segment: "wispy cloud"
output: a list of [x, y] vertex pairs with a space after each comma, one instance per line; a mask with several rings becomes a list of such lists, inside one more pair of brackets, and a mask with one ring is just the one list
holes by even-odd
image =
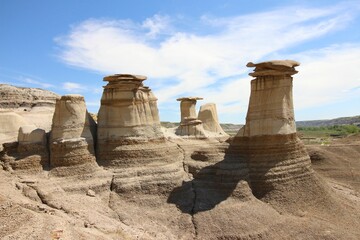
[[[250, 71], [244, 67], [248, 61], [257, 61], [266, 59], [270, 56], [277, 56], [282, 59], [291, 57], [304, 62], [300, 72], [308, 71], [301, 78], [312, 79], [316, 76], [317, 84], [324, 85], [326, 81], [312, 64], [321, 65], [322, 70], [326, 70], [326, 65], [331, 59], [331, 55], [322, 50], [322, 57], [316, 57], [317, 52], [308, 52], [296, 54], [279, 54], [290, 48], [339, 30], [347, 26], [357, 14], [353, 9], [358, 8], [358, 4], [352, 3], [343, 3], [335, 6], [318, 8], [288, 7], [271, 11], [225, 18], [219, 18], [212, 16], [203, 16], [198, 22], [202, 27], [202, 33], [192, 31], [176, 30], [179, 19], [158, 15], [148, 19], [141, 23], [121, 20], [104, 20], [90, 19], [72, 27], [68, 35], [56, 38], [56, 42], [62, 47], [58, 57], [67, 64], [106, 74], [119, 73], [131, 73], [147, 75], [152, 85], [156, 86], [156, 94], [159, 98], [160, 107], [164, 107], [171, 101], [174, 109], [177, 105], [174, 99], [178, 96], [189, 95], [201, 95], [208, 101], [213, 101], [219, 104], [218, 110], [224, 113], [245, 112], [250, 88], [249, 79], [245, 74]], [[339, 56], [346, 58], [347, 47], [338, 48], [330, 47]], [[349, 84], [348, 78], [334, 79], [339, 74], [334, 74], [331, 79]], [[323, 101], [318, 102], [327, 102], [339, 97], [335, 94], [328, 97], [324, 96]], [[299, 89], [313, 88], [305, 86], [309, 81], [303, 80]], [[311, 91], [302, 92], [303, 99], [315, 92]], [[329, 84], [332, 91], [340, 86], [338, 84]], [[83, 89], [78, 85], [70, 85], [69, 89]], [[305, 107], [310, 105], [311, 101], [305, 101], [300, 104]], [[358, 46], [353, 46], [352, 50], [359, 50]], [[334, 69], [336, 61], [330, 61]]]
[[64, 84], [63, 82], [62, 88], [67, 91], [72, 93], [77, 92], [77, 93], [82, 92], [87, 89], [87, 88], [77, 83], [71, 82], [65, 82]]
[[22, 82], [28, 84], [39, 86], [42, 88], [52, 88], [55, 86], [52, 84], [43, 82], [27, 77], [19, 77], [18, 79]]

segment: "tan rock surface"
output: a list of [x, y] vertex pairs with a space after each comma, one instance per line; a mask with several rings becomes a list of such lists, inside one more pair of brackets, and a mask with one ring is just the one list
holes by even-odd
[[0, 127], [1, 125], [0, 132], [0, 144], [7, 142], [12, 142], [17, 140], [19, 130], [20, 126], [24, 126], [29, 124], [28, 123], [23, 117], [16, 113], [11, 111], [0, 111]]
[[242, 155], [246, 156], [249, 166], [251, 187], [256, 197], [263, 197], [283, 182], [299, 181], [309, 178], [313, 173], [309, 157], [303, 144], [297, 136], [294, 115], [292, 91], [292, 79], [291, 75], [298, 72], [293, 68], [300, 64], [294, 61], [284, 60], [286, 61], [270, 61], [257, 64], [250, 63], [246, 66], [256, 67], [253, 73], [248, 74], [257, 77], [251, 83], [251, 94], [245, 126], [239, 132], [236, 136], [233, 144], [238, 146]]
[[29, 88], [17, 87], [5, 84], [0, 84], [0, 108], [5, 109], [20, 109], [18, 108], [26, 109], [30, 109], [36, 107], [43, 107], [45, 106], [54, 107], [56, 100], [59, 96], [52, 92], [46, 90], [35, 88]]
[[35, 125], [27, 125], [20, 127], [18, 135], [18, 142], [9, 143], [5, 143], [3, 153], [0, 158], [5, 164], [6, 168], [9, 170], [13, 170], [27, 172], [33, 172], [40, 171], [49, 166], [49, 154], [47, 145], [47, 139], [45, 130], [37, 128]]
[[203, 127], [202, 122], [202, 121], [197, 118], [196, 109], [196, 104], [197, 100], [201, 100], [204, 98], [196, 97], [181, 97], [183, 98], [178, 98], [177, 101], [180, 101], [181, 121], [179, 126], [176, 130], [176, 134], [180, 136], [183, 136], [199, 138], [206, 138], [206, 134]]
[[2, 127], [0, 129], [0, 144], [6, 142], [16, 141], [18, 135], [18, 131], [21, 126], [28, 125], [34, 125], [38, 128], [43, 129], [48, 132], [51, 128], [52, 118], [54, 111], [56, 99], [60, 96], [49, 91], [33, 88], [22, 88], [4, 84], [0, 84], [0, 122]]
[[300, 65], [297, 62], [289, 60], [282, 61], [278, 60], [256, 64], [250, 63], [246, 66], [256, 67], [254, 72], [249, 74], [257, 78], [251, 81], [251, 92], [245, 127], [243, 129], [243, 135], [248, 137], [262, 135], [292, 134], [296, 132], [296, 128], [294, 118], [294, 114], [292, 88], [292, 75], [298, 73], [293, 67]]
[[203, 126], [204, 130], [217, 134], [221, 136], [227, 136], [227, 135], [224, 131], [220, 125], [217, 112], [216, 105], [215, 103], [208, 103], [201, 106], [199, 111], [198, 118], [198, 119], [202, 121]]
[[46, 145], [47, 140], [46, 138], [46, 134], [45, 130], [37, 128], [35, 125], [25, 125], [20, 127], [18, 137], [18, 142], [21, 144], [35, 144], [39, 143], [45, 145]]
[[66, 95], [57, 100], [55, 110], [50, 138], [50, 163], [51, 167], [57, 167], [78, 165], [88, 163], [95, 163], [94, 137], [96, 133], [96, 125], [87, 111], [84, 99], [84, 97], [79, 95]]

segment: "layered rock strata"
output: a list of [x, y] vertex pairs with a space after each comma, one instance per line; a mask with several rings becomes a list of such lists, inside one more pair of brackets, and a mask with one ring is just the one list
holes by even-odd
[[197, 118], [196, 111], [196, 104], [197, 100], [201, 100], [204, 98], [196, 97], [185, 97], [181, 98], [178, 98], [177, 101], [180, 101], [181, 121], [179, 126], [176, 130], [176, 134], [182, 136], [188, 136], [198, 138], [205, 138], [206, 136], [202, 123], [202, 121]]
[[45, 130], [37, 128], [35, 125], [26, 125], [21, 127], [20, 127], [18, 135], [18, 142], [8, 143], [4, 144], [5, 147], [4, 152], [0, 158], [3, 161], [13, 170], [41, 171], [43, 168], [47, 168], [49, 163], [49, 154], [47, 146], [47, 139]]
[[58, 167], [79, 165], [87, 163], [95, 163], [94, 138], [96, 131], [96, 125], [95, 123], [87, 111], [84, 99], [84, 97], [79, 95], [64, 95], [56, 103], [55, 112], [53, 118], [52, 128], [50, 138], [50, 163], [51, 167]]
[[143, 85], [143, 81], [147, 78], [143, 76], [124, 74], [118, 74], [110, 76], [104, 77], [104, 81], [109, 81], [105, 87], [101, 101], [101, 105], [98, 116], [98, 128], [97, 161], [102, 165], [114, 169], [115, 173], [113, 188], [117, 192], [127, 193], [138, 191], [142, 193], [158, 193], [164, 191], [168, 191], [175, 185], [182, 181], [184, 174], [182, 167], [182, 155], [177, 145], [166, 141], [161, 128], [157, 105], [157, 99], [150, 89]]
[[17, 87], [5, 84], [0, 84], [0, 144], [17, 140], [19, 128], [26, 125], [34, 125], [38, 128], [43, 129], [47, 132], [51, 129], [52, 118], [54, 111], [56, 99], [60, 96], [50, 91], [34, 88], [25, 88]]
[[261, 197], [275, 188], [278, 184], [291, 181], [295, 179], [300, 180], [312, 174], [311, 163], [309, 157], [303, 144], [297, 136], [294, 115], [292, 91], [292, 75], [298, 73], [294, 68], [300, 64], [294, 61], [287, 60], [283, 61], [274, 61], [264, 62], [256, 64], [252, 63], [247, 64], [248, 67], [255, 67], [254, 72], [248, 75], [255, 77], [251, 82], [251, 92], [249, 106], [245, 126], [240, 129], [232, 144], [238, 149], [239, 154], [245, 157], [248, 161], [249, 173], [252, 190], [255, 196]]
[[5, 84], [0, 84], [0, 96], [1, 94], [0, 103], [0, 108], [5, 109], [15, 109], [22, 108], [28, 110], [35, 107], [42, 107], [46, 106], [53, 107], [55, 106], [56, 99], [58, 99], [58, 95], [52, 92], [36, 88], [27, 88], [17, 87]]
[[202, 121], [204, 130], [211, 132], [217, 135], [226, 136], [228, 136], [224, 131], [220, 125], [217, 112], [216, 105], [215, 103], [208, 103], [201, 106], [199, 111], [198, 118], [198, 119]]

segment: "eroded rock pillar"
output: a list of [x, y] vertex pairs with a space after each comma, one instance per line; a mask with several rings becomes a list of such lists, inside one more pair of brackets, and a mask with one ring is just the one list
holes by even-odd
[[98, 116], [98, 132], [97, 159], [99, 164], [105, 167], [114, 169], [114, 175], [112, 186], [114, 191], [122, 194], [122, 196], [132, 195], [136, 193], [147, 194], [157, 194], [168, 191], [182, 182], [185, 174], [182, 167], [182, 154], [176, 144], [168, 142], [165, 138], [161, 128], [157, 104], [157, 99], [149, 87], [144, 86], [143, 82], [147, 78], [144, 76], [125, 74], [116, 74], [110, 76], [104, 77], [104, 81], [108, 82], [104, 89], [101, 101], [101, 105]]
[[78, 165], [89, 163], [95, 163], [94, 138], [96, 130], [96, 125], [95, 123], [87, 111], [84, 99], [84, 97], [80, 95], [65, 95], [56, 101], [55, 110], [53, 118], [50, 140], [50, 163], [51, 167], [58, 167]]
[[184, 97], [182, 98], [178, 98], [177, 101], [180, 101], [181, 120], [180, 125], [176, 130], [176, 134], [182, 136], [192, 136], [198, 138], [202, 138], [206, 136], [201, 120], [197, 119], [196, 108], [196, 104], [197, 100], [201, 100], [204, 98], [196, 97]]
[[264, 62], [256, 64], [252, 63], [247, 64], [248, 67], [255, 67], [254, 72], [248, 75], [255, 77], [251, 82], [251, 93], [248, 111], [245, 126], [239, 131], [234, 140], [234, 144], [240, 148], [240, 155], [245, 157], [248, 161], [251, 186], [255, 195], [261, 197], [265, 195], [270, 191], [283, 183], [297, 179], [305, 178], [312, 173], [310, 159], [303, 144], [297, 136], [294, 115], [292, 88], [293, 75], [298, 72], [294, 68], [300, 64], [290, 60], [274, 61]]

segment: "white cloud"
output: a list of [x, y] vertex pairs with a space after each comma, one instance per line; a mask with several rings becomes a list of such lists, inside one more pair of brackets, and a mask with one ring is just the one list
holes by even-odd
[[71, 82], [65, 82], [62, 87], [63, 89], [69, 92], [81, 92], [87, 89], [83, 86], [77, 83]]
[[310, 107], [320, 106], [341, 100], [342, 101], [350, 99], [357, 95], [359, 93], [358, 88], [360, 81], [360, 44], [355, 45], [335, 45], [322, 49], [305, 52], [295, 55], [294, 57], [303, 63], [299, 68], [299, 74], [294, 76], [295, 80], [294, 81], [295, 89], [294, 87], [295, 106], [300, 109]]
[[[56, 39], [62, 50], [59, 54], [60, 59], [67, 64], [99, 72], [103, 74], [128, 73], [147, 75], [152, 83], [158, 90], [154, 93], [158, 96], [160, 108], [169, 102], [177, 106], [175, 97], [186, 95], [199, 95], [205, 97], [206, 101], [212, 101], [219, 104], [218, 111], [223, 113], [246, 112], [250, 86], [250, 79], [244, 75], [248, 70], [245, 66], [248, 61], [258, 61], [271, 56], [278, 56], [285, 59], [291, 56], [304, 63], [300, 70], [303, 74], [295, 77], [307, 79], [319, 79], [315, 86], [324, 84], [323, 78], [314, 66], [319, 65], [322, 70], [326, 71], [326, 65], [330, 60], [333, 69], [337, 61], [331, 60], [331, 53], [316, 57], [317, 52], [294, 55], [284, 55], [276, 54], [280, 51], [323, 36], [347, 26], [355, 16], [352, 10], [359, 6], [348, 3], [343, 3], [332, 7], [320, 8], [288, 7], [272, 11], [240, 16], [224, 18], [219, 18], [211, 16], [203, 16], [200, 21], [204, 29], [203, 34], [176, 30], [176, 19], [171, 19], [166, 16], [155, 15], [141, 23], [119, 20], [101, 20], [91, 19], [83, 22], [73, 27], [68, 35]], [[328, 84], [332, 95], [327, 96], [323, 95], [318, 104], [328, 102], [339, 97], [334, 90], [344, 84]], [[306, 86], [307, 80], [303, 80], [298, 87], [307, 93], [300, 94], [303, 98], [314, 93], [310, 89], [320, 89], [316, 87], [310, 88]], [[315, 100], [301, 99], [301, 107], [311, 106]], [[344, 48], [336, 52], [334, 47], [330, 49], [347, 60], [352, 56], [345, 56]], [[79, 86], [71, 85], [69, 89], [83, 89]], [[335, 76], [340, 75], [335, 73], [330, 76], [335, 82]], [[342, 78], [346, 85], [350, 80]], [[221, 81], [227, 78], [232, 80]]]
[[34, 85], [37, 85], [43, 88], [50, 88], [54, 87], [54, 85], [47, 83], [46, 83], [36, 80], [33, 79], [28, 77], [20, 77], [18, 78], [21, 82]]
[[168, 31], [166, 30], [170, 30], [170, 18], [167, 16], [163, 16], [155, 14], [152, 18], [148, 18], [143, 22], [142, 26], [143, 28], [148, 30], [147, 36], [154, 38], [159, 34]]

